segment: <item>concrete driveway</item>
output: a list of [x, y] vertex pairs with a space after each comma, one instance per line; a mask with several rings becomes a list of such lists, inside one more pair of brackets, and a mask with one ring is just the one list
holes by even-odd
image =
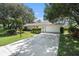
[[39, 34], [31, 38], [26, 39], [22, 40], [19, 41], [5, 46], [1, 47], [0, 48], [0, 55], [4, 55], [5, 57], [5, 55], [18, 56], [56, 56], [57, 55], [59, 40], [59, 34], [47, 33], [42, 33], [40, 34]]

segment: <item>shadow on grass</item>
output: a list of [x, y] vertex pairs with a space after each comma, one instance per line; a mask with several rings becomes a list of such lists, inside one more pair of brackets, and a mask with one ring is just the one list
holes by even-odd
[[0, 37], [7, 37], [16, 35], [17, 34], [13, 34], [11, 35], [7, 33], [7, 30], [0, 30]]
[[0, 37], [4, 37], [9, 36], [5, 33], [0, 33]]
[[79, 38], [75, 38], [70, 35], [62, 35], [61, 33], [60, 38], [59, 44], [58, 55], [61, 56], [78, 56], [79, 54]]
[[6, 30], [2, 29], [0, 29], [0, 37], [5, 37], [9, 35], [6, 34]]

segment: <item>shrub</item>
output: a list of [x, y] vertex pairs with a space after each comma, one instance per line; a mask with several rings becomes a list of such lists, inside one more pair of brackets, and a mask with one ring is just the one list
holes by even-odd
[[9, 35], [13, 35], [17, 34], [15, 29], [9, 29], [11, 30], [7, 30], [7, 34]]
[[69, 30], [69, 31], [73, 37], [79, 37], [79, 29], [74, 27], [70, 27]]
[[69, 27], [69, 32], [72, 33], [76, 31], [76, 28], [72, 27]]
[[63, 34], [64, 32], [64, 28], [62, 27], [60, 27], [60, 33]]
[[78, 37], [79, 39], [79, 29], [75, 29], [75, 30], [76, 31], [72, 32], [72, 36], [74, 37]]
[[38, 34], [41, 33], [41, 28], [33, 28], [32, 31], [32, 33]]
[[23, 31], [32, 31], [26, 27], [25, 28], [24, 26]]

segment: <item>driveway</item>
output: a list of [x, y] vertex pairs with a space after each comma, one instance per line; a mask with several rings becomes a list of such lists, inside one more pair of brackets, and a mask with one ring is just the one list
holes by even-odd
[[[4, 54], [2, 54], [2, 55], [11, 55], [11, 56], [56, 56], [57, 55], [57, 51], [58, 51], [58, 44], [59, 44], [59, 34], [53, 34], [53, 33], [42, 33], [35, 36], [31, 38], [26, 39], [10, 44], [3, 47], [2, 48], [4, 48], [4, 50], [7, 50], [8, 52], [5, 54], [5, 51], [4, 51]], [[1, 55], [1, 53], [3, 53], [3, 52], [0, 50], [0, 55]], [[4, 47], [5, 47], [5, 48]], [[1, 49], [1, 48], [0, 48]]]

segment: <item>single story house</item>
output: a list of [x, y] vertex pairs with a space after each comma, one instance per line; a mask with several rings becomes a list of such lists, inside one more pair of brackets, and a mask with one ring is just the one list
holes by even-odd
[[39, 23], [34, 23], [26, 24], [23, 26], [29, 28], [27, 29], [32, 29], [37, 27], [40, 28], [41, 28], [41, 32], [49, 32], [60, 33], [60, 29], [61, 25], [53, 24], [47, 21], [46, 21]]

